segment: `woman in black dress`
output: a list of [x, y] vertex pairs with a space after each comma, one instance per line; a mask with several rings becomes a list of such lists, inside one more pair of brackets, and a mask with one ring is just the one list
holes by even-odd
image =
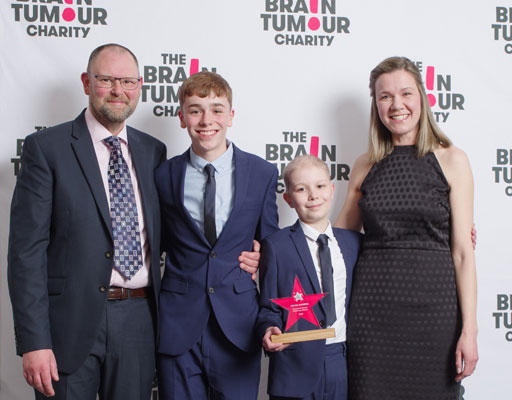
[[460, 381], [473, 372], [477, 361], [476, 282], [475, 262], [470, 233], [473, 219], [473, 182], [470, 164], [464, 152], [452, 145], [434, 121], [418, 69], [409, 59], [393, 56], [381, 62], [371, 73], [370, 82], [372, 101], [369, 151], [357, 159], [352, 171], [345, 205], [336, 221], [335, 226], [356, 230], [364, 226], [365, 240], [355, 274], [349, 312], [348, 333], [349, 399], [354, 400], [455, 400], [459, 398]]

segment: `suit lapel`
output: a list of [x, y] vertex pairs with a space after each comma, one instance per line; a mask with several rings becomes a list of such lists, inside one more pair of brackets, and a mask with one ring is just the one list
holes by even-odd
[[344, 232], [336, 232], [335, 235], [338, 244], [342, 253], [344, 260], [346, 266], [347, 274], [352, 272], [353, 267], [349, 269], [349, 266], [354, 266], [357, 258], [357, 251], [354, 250], [350, 244], [346, 244], [350, 241], [344, 240]]
[[249, 160], [245, 153], [240, 150], [232, 143], [233, 148], [234, 166], [234, 184], [233, 207], [224, 227], [218, 240], [221, 240], [223, 236], [223, 232], [230, 230], [229, 224], [236, 223], [236, 215], [246, 200], [249, 181], [248, 177], [249, 165]]
[[84, 111], [73, 123], [72, 136], [75, 140], [71, 144], [74, 152], [90, 188], [103, 220], [112, 238], [112, 231], [110, 214], [105, 190], [92, 140], [85, 121]]
[[351, 290], [353, 274], [354, 268], [357, 260], [358, 254], [358, 248], [356, 243], [354, 246], [354, 240], [348, 240], [347, 233], [343, 231], [340, 231], [335, 229], [334, 232], [337, 241], [344, 259], [346, 274], [346, 287], [345, 310], [345, 320], [348, 321], [348, 307], [351, 294]]
[[154, 220], [150, 214], [152, 201], [149, 197], [152, 192], [153, 179], [153, 172], [150, 167], [154, 164], [150, 160], [146, 159], [147, 155], [151, 154], [151, 150], [148, 145], [141, 136], [136, 134], [133, 129], [127, 126], [127, 133], [129, 148], [133, 164], [136, 172], [138, 185], [141, 194], [142, 210], [144, 217], [144, 221], [149, 243], [153, 243]]
[[[178, 167], [173, 171], [169, 171], [169, 176], [173, 177], [172, 183], [173, 187], [173, 200], [174, 204], [179, 206], [186, 222], [188, 223], [189, 227], [207, 246], [211, 247], [211, 246], [203, 232], [202, 233], [187, 209], [184, 204], [185, 175], [189, 159], [189, 155], [190, 147], [180, 157], [178, 162], [172, 166], [173, 168]], [[171, 168], [171, 164], [168, 165]]]
[[300, 225], [299, 220], [291, 227], [291, 231], [290, 235], [309, 278], [312, 285], [316, 293], [321, 293], [320, 286], [315, 268], [309, 247], [306, 238]]
[[[298, 220], [291, 228], [291, 238], [295, 246], [303, 264], [310, 279], [310, 281], [316, 293], [321, 293], [321, 287], [319, 282], [318, 277], [307, 241], [307, 240]], [[321, 310], [325, 317], [325, 311], [322, 300], [318, 303]]]

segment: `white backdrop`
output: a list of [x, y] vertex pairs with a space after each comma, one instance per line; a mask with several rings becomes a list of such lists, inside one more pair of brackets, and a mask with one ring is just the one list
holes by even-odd
[[[338, 214], [345, 196], [350, 169], [356, 157], [366, 149], [370, 100], [368, 86], [369, 71], [381, 60], [391, 55], [405, 55], [419, 64], [441, 127], [471, 160], [475, 181], [475, 220], [478, 231], [477, 261], [479, 290], [478, 305], [480, 359], [475, 375], [464, 382], [464, 400], [510, 398], [510, 361], [512, 357], [512, 278], [510, 239], [512, 191], [512, 142], [509, 117], [512, 111], [512, 1], [432, 0], [428, 2], [360, 0], [166, 0], [127, 1], [119, 0], [2, 0], [0, 11], [0, 119], [4, 128], [0, 140], [0, 302], [0, 399], [13, 400], [31, 399], [32, 395], [21, 374], [21, 360], [15, 354], [11, 311], [6, 282], [6, 259], [10, 201], [23, 137], [37, 129], [73, 119], [88, 104], [79, 79], [92, 49], [110, 41], [126, 45], [138, 56], [145, 85], [139, 107], [129, 124], [152, 134], [168, 144], [169, 157], [183, 152], [188, 144], [188, 135], [178, 124], [176, 94], [181, 82], [197, 69], [215, 70], [229, 80], [234, 92], [235, 120], [227, 136], [240, 147], [281, 165], [300, 151], [310, 152], [318, 140], [320, 153], [333, 168], [337, 194], [332, 216]], [[290, 225], [296, 217], [279, 196], [280, 226]], [[263, 388], [260, 398], [267, 398]]]

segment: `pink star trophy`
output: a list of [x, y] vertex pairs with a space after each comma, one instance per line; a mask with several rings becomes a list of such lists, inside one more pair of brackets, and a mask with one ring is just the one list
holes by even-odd
[[[271, 301], [288, 310], [288, 316], [285, 331], [287, 331], [301, 318], [305, 319], [316, 326], [320, 327], [319, 323], [312, 309], [317, 302], [326, 295], [326, 293], [306, 295], [300, 282], [297, 276], [295, 278], [292, 296], [287, 298], [271, 299]], [[289, 343], [325, 339], [335, 337], [335, 328], [329, 328], [327, 329], [318, 329], [273, 335], [271, 337], [271, 341], [275, 343]]]

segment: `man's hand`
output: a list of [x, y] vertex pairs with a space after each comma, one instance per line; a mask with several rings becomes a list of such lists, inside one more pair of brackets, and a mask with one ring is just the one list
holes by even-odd
[[28, 384], [43, 394], [48, 397], [56, 395], [55, 394], [52, 384], [52, 379], [57, 382], [59, 379], [55, 357], [51, 349], [43, 349], [24, 353], [23, 356], [23, 374]]
[[255, 280], [257, 276], [257, 272], [259, 267], [260, 253], [260, 246], [259, 241], [253, 240], [253, 251], [251, 252], [243, 251], [239, 257], [240, 267], [245, 271], [252, 274], [252, 279]]

